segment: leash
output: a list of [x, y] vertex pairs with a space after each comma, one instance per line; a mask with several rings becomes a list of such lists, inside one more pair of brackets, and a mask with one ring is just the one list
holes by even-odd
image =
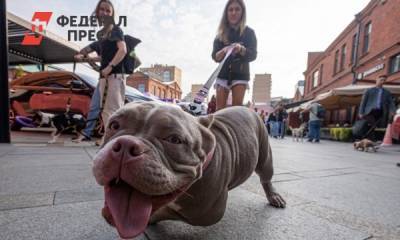
[[228, 50], [225, 56], [218, 66], [211, 75], [208, 79], [207, 81], [197, 93], [192, 103], [189, 104], [189, 113], [196, 116], [201, 114], [201, 104], [208, 95], [209, 90], [216, 79], [228, 57], [232, 54], [233, 48], [232, 44]]

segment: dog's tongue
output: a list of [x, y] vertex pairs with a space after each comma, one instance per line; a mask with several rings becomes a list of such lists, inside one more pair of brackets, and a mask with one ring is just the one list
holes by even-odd
[[121, 182], [120, 184], [105, 188], [105, 196], [106, 204], [105, 208], [108, 208], [112, 216], [113, 223], [117, 229], [119, 234], [123, 238], [132, 238], [142, 233], [145, 229], [148, 223], [152, 209], [151, 197], [140, 192], [129, 186], [128, 184]]

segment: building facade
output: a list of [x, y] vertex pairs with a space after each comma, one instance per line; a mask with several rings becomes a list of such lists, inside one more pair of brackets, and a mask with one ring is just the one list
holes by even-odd
[[340, 87], [352, 84], [373, 83], [378, 76], [384, 74], [388, 75], [388, 82], [400, 84], [400, 0], [372, 0], [355, 18], [330, 45], [324, 52], [311, 52], [308, 54], [307, 69], [304, 73], [305, 78], [304, 99], [312, 99], [317, 95], [328, 91], [334, 88]]
[[253, 86], [253, 91], [252, 100], [255, 105], [262, 104], [269, 104], [271, 100], [271, 84], [272, 86], [271, 74], [264, 73], [266, 74], [255, 74]]
[[[321, 94], [338, 87], [342, 87], [353, 84], [374, 84], [379, 75], [388, 75], [388, 84], [400, 84], [400, 0], [371, 0], [365, 8], [360, 13], [356, 14], [355, 18], [328, 47], [324, 52], [312, 52], [308, 53], [307, 68], [304, 74], [305, 78], [304, 95], [302, 100], [310, 100]], [[329, 109], [326, 114], [324, 125], [341, 125], [350, 124], [356, 121], [358, 114], [358, 104], [354, 105], [349, 105], [345, 108]]]
[[153, 95], [163, 100], [170, 101], [177, 100], [181, 99], [182, 92], [180, 86], [177, 82], [173, 81], [165, 82], [159, 75], [151, 73], [146, 73], [138, 71], [129, 76], [127, 79], [127, 85], [128, 85], [137, 89], [141, 92], [145, 94]]
[[158, 75], [162, 78], [160, 80], [164, 82], [176, 82], [180, 87], [181, 85], [181, 78], [182, 76], [181, 69], [175, 66], [171, 66], [158, 64], [154, 64], [147, 68], [140, 68], [140, 71], [144, 73], [153, 73]]

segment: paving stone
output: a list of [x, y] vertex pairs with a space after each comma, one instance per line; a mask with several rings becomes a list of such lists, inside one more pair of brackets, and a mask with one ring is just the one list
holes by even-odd
[[33, 194], [29, 194], [9, 195], [0, 195], [0, 211], [4, 210], [8, 210], [22, 208], [34, 207], [45, 206], [49, 206], [53, 204], [54, 198], [55, 193], [37, 193]]
[[[119, 239], [116, 231], [113, 227], [109, 226], [101, 216], [100, 212], [103, 205], [103, 201], [90, 202], [70, 204], [64, 204], [56, 206], [31, 208], [8, 211], [0, 211], [0, 239], [4, 240], [41, 239], [45, 240], [54, 239], [72, 240], [87, 239]], [[136, 239], [146, 239], [143, 235]]]
[[103, 188], [99, 186], [97, 187], [94, 186], [93, 188], [85, 189], [72, 190], [62, 191], [56, 192], [55, 197], [54, 205], [55, 203], [55, 205], [67, 203], [82, 202], [91, 201], [104, 200], [104, 193]]
[[296, 208], [289, 207], [285, 209], [276, 209], [266, 204], [266, 199], [252, 193], [240, 189], [234, 190], [229, 194], [227, 210], [222, 220], [218, 223], [212, 226], [206, 227], [197, 227], [175, 221], [164, 221], [147, 228], [146, 233], [150, 239], [183, 239], [187, 240], [216, 239], [250, 239], [254, 240], [263, 239], [340, 239], [363, 239], [368, 237], [368, 233], [356, 231], [338, 224], [333, 224], [322, 218], [316, 217], [300, 210]]

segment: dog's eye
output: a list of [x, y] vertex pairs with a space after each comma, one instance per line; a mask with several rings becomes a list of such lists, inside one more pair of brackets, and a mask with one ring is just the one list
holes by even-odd
[[114, 130], [118, 130], [120, 127], [119, 123], [116, 121], [112, 121], [109, 125], [109, 129]]
[[172, 136], [168, 136], [168, 137], [164, 139], [167, 141], [173, 144], [182, 144], [185, 142], [177, 135], [170, 135]]

